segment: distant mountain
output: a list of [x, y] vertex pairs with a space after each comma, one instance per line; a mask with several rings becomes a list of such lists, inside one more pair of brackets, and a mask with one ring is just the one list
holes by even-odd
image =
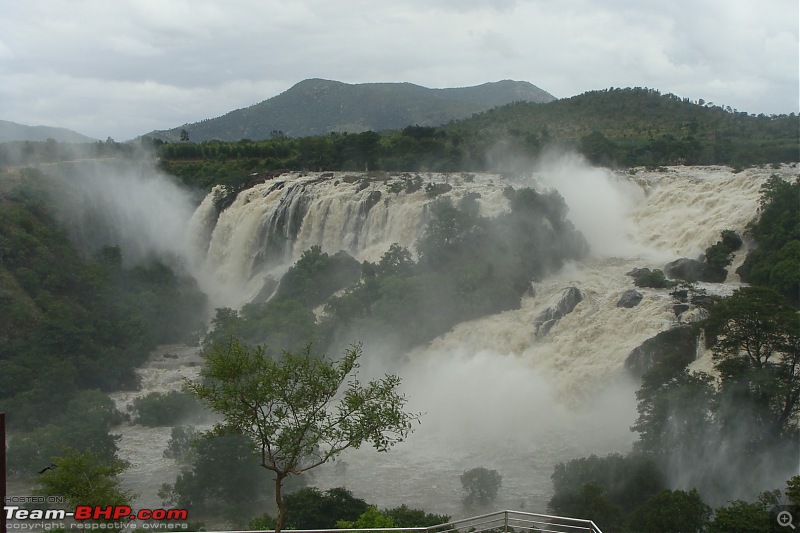
[[530, 83], [508, 80], [461, 88], [432, 89], [408, 83], [376, 83], [352, 84], [320, 79], [310, 79], [301, 82], [279, 95], [247, 108], [236, 110], [219, 117], [167, 130], [151, 132], [148, 136], [171, 141], [180, 141], [181, 130], [186, 129], [192, 141], [218, 140], [265, 139], [278, 130], [291, 138], [339, 132], [359, 133], [370, 130], [377, 131], [402, 128], [409, 125], [436, 126], [505, 104], [521, 101], [543, 103], [555, 100], [552, 95]]
[[48, 139], [52, 139], [58, 142], [71, 143], [88, 143], [95, 142], [98, 140], [65, 128], [42, 126], [31, 126], [23, 125], [8, 121], [0, 120], [0, 142], [23, 141], [45, 141]]
[[670, 165], [727, 165], [740, 169], [750, 165], [797, 162], [800, 148], [800, 118], [795, 114], [774, 116], [754, 115], [645, 88], [612, 88], [589, 92], [543, 105], [521, 102], [500, 106], [436, 127], [402, 128], [377, 134], [368, 132], [348, 135], [322, 135], [310, 138], [282, 138], [218, 143], [210, 146], [189, 142], [163, 144], [158, 151], [163, 168], [186, 182], [209, 190], [215, 184], [242, 186], [281, 170], [357, 170], [367, 168], [372, 171], [411, 172], [519, 171], [553, 148], [581, 153], [593, 164], [625, 168]]

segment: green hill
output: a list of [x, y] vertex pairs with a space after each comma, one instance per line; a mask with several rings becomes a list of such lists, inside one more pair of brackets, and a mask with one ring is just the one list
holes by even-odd
[[519, 163], [536, 158], [549, 147], [555, 146], [580, 152], [593, 163], [619, 167], [677, 165], [727, 165], [739, 168], [749, 165], [800, 161], [800, 122], [797, 115], [757, 116], [694, 102], [650, 89], [631, 88], [595, 91], [545, 104], [514, 103], [477, 113], [468, 118], [439, 127], [409, 126], [391, 131], [317, 135], [297, 139], [281, 136], [260, 140], [163, 143], [159, 149], [163, 169], [188, 182], [206, 188], [217, 182], [238, 187], [254, 179], [251, 175], [284, 169], [317, 170], [460, 171], [513, 171]]
[[556, 143], [576, 148], [595, 163], [611, 163], [623, 166], [683, 164], [720, 164], [741, 165], [779, 161], [800, 161], [800, 123], [796, 114], [776, 116], [754, 115], [718, 106], [703, 105], [671, 94], [662, 95], [657, 90], [642, 88], [613, 89], [593, 91], [540, 106], [517, 103], [490, 110], [442, 128], [447, 135], [459, 137], [463, 143], [473, 146], [490, 146], [500, 140], [525, 153], [537, 152], [544, 144]]
[[265, 139], [280, 132], [288, 137], [300, 137], [338, 132], [358, 133], [371, 130], [380, 131], [401, 128], [409, 125], [436, 126], [497, 106], [517, 101], [546, 102], [554, 100], [553, 96], [530, 83], [507, 80], [464, 88], [432, 89], [408, 83], [379, 83], [351, 84], [319, 79], [310, 79], [301, 82], [279, 95], [247, 108], [236, 110], [219, 117], [163, 131], [152, 132], [148, 136], [162, 140], [177, 141], [181, 139], [181, 130], [187, 130], [191, 141], [257, 139]]

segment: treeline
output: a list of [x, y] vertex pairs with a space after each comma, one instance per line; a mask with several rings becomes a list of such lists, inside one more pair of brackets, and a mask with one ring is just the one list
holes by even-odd
[[92, 143], [72, 143], [58, 142], [53, 139], [45, 141], [13, 141], [0, 143], [0, 168], [14, 166], [23, 166], [53, 163], [86, 159], [125, 158], [130, 159], [135, 158], [150, 157], [148, 150], [152, 151], [152, 146], [149, 142], [143, 143], [118, 143], [109, 137], [105, 142], [99, 141]]
[[751, 115], [728, 108], [697, 103], [648, 89], [635, 88], [595, 91], [545, 104], [516, 103], [479, 113], [470, 118], [438, 127], [409, 126], [401, 130], [384, 132], [342, 133], [292, 139], [279, 132], [272, 132], [269, 139], [255, 140], [164, 143], [156, 141], [163, 168], [186, 182], [207, 188], [216, 183], [232, 185], [245, 181], [250, 174], [286, 169], [297, 170], [478, 171], [507, 171], [521, 160], [533, 159], [551, 147], [575, 150], [585, 155], [592, 163], [617, 167], [720, 164], [741, 168], [751, 165], [797, 161], [800, 156], [800, 118], [794, 114], [777, 116]]
[[800, 151], [800, 118], [796, 115], [751, 115], [720, 105], [713, 105], [700, 100], [696, 103], [670, 94], [662, 95], [656, 90], [644, 88], [614, 88], [591, 92], [539, 106], [513, 104], [488, 111], [472, 118], [446, 126], [445, 131], [463, 134], [468, 143], [504, 140], [525, 154], [550, 141], [578, 148], [592, 163], [625, 167], [687, 164], [696, 165], [722, 164], [737, 167], [774, 162], [797, 161]]

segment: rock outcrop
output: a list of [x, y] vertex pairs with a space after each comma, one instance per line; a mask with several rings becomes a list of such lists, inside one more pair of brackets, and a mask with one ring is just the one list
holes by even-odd
[[617, 303], [617, 307], [626, 308], [631, 308], [636, 306], [640, 303], [643, 298], [643, 294], [634, 289], [627, 289], [622, 295]]
[[577, 304], [581, 302], [585, 297], [584, 293], [576, 287], [567, 287], [563, 291], [559, 300], [555, 305], [551, 306], [540, 312], [534, 320], [533, 324], [535, 329], [535, 334], [536, 338], [544, 337], [560, 319], [573, 311]]
[[658, 365], [663, 364], [684, 367], [694, 361], [696, 357], [698, 338], [692, 327], [688, 326], [679, 326], [662, 332], [647, 340], [631, 352], [626, 359], [624, 365], [626, 369], [632, 376], [639, 378]]

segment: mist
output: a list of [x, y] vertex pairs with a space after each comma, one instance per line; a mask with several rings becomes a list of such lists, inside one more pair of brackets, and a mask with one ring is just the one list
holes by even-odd
[[[628, 453], [637, 436], [629, 429], [636, 419], [636, 383], [627, 377], [622, 365], [633, 348], [677, 322], [666, 292], [641, 288], [644, 298], [635, 309], [619, 309], [615, 303], [632, 282], [624, 273], [636, 266], [662, 267], [664, 261], [702, 249], [725, 228], [742, 229], [757, 208], [758, 188], [768, 173], [754, 170], [735, 177], [688, 169], [691, 179], [642, 170], [634, 176], [592, 167], [574, 153], [548, 154], [516, 177], [425, 174], [426, 182], [451, 184], [454, 206], [467, 192], [476, 191], [482, 216], [498, 216], [510, 210], [504, 187], [556, 189], [569, 207], [567, 217], [592, 247], [589, 257], [570, 260], [531, 285], [517, 308], [463, 322], [411, 351], [369, 326], [342, 332], [330, 355], [354, 341], [364, 341], [363, 379], [393, 372], [401, 376], [409, 410], [423, 412], [421, 423], [407, 441], [385, 455], [366, 449], [346, 453], [339, 465], [324, 466], [311, 482], [322, 489], [345, 485], [357, 495], [386, 508], [403, 504], [462, 517], [476, 513], [462, 505], [459, 475], [476, 465], [497, 470], [503, 477], [503, 487], [494, 506], [544, 512], [552, 492], [551, 476], [555, 464], [591, 454]], [[343, 248], [357, 259], [376, 261], [393, 241], [413, 250], [429, 219], [431, 198], [423, 191], [388, 194], [386, 181], [341, 182], [343, 173], [323, 181], [316, 175], [282, 177], [240, 193], [233, 203], [219, 214], [211, 194], [204, 200], [147, 165], [94, 162], [60, 166], [57, 178], [62, 181], [61, 215], [75, 241], [89, 254], [105, 246], [120, 246], [126, 266], [157, 259], [194, 277], [215, 306], [241, 307], [259, 293], [266, 276], [283, 270], [314, 244], [333, 254]], [[673, 457], [667, 469], [672, 488], [700, 488], [707, 472], [716, 472], [728, 488], [703, 487], [704, 495], [714, 502], [727, 497], [751, 497], [751, 491], [735, 488], [736, 457], [704, 446], [701, 453]], [[536, 337], [533, 322], [568, 286], [578, 288], [585, 297], [543, 337]], [[764, 477], [753, 481], [769, 488], [786, 470], [766, 463]], [[271, 236], [287, 241], [279, 257], [268, 257]], [[691, 207], [714, 191], [717, 204]], [[694, 223], [711, 211], [716, 219], [700, 226]], [[452, 302], [435, 302], [446, 314]], [[283, 178], [288, 186], [275, 186]]]
[[558, 191], [569, 206], [569, 218], [590, 244], [592, 254], [605, 257], [630, 257], [643, 254], [642, 246], [635, 242], [636, 228], [631, 218], [632, 212], [644, 202], [645, 194], [641, 186], [627, 177], [621, 177], [608, 169], [589, 165], [583, 157], [577, 153], [552, 150], [544, 153], [534, 166], [534, 174], [540, 184]]
[[187, 225], [195, 209], [197, 199], [188, 191], [180, 187], [173, 181], [146, 164], [95, 161], [61, 165], [57, 172], [63, 195], [57, 199], [62, 217], [74, 240], [85, 251], [91, 253], [105, 246], [120, 246], [124, 263], [129, 266], [155, 258], [177, 263], [189, 272], [196, 261], [196, 251], [190, 248], [187, 237]]
[[[550, 478], [556, 463], [594, 453], [601, 454], [629, 451], [634, 438], [629, 429], [635, 417], [635, 385], [623, 378], [612, 386], [592, 387], [593, 401], [580, 407], [570, 406], [553, 380], [560, 379], [525, 355], [474, 348], [465, 340], [456, 346], [420, 348], [392, 368], [403, 380], [403, 391], [409, 399], [408, 410], [423, 413], [420, 423], [406, 441], [385, 454], [376, 454], [371, 448], [349, 452], [340, 459], [347, 466], [328, 465], [315, 474], [314, 484], [322, 488], [346, 486], [358, 496], [390, 508], [402, 504], [463, 517], [503, 508], [545, 512], [552, 491]], [[468, 470], [479, 466], [498, 471], [503, 478], [497, 500], [485, 508], [464, 506], [459, 476]], [[365, 344], [365, 358], [375, 354]], [[367, 373], [379, 370], [373, 366]]]

